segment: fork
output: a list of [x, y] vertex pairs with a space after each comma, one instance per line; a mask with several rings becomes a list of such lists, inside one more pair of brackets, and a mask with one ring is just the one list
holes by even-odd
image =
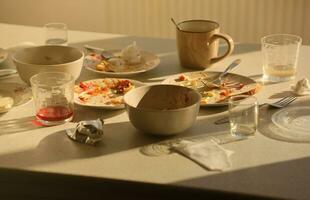
[[[259, 108], [263, 106], [268, 105], [271, 107], [276, 108], [281, 108], [285, 107], [297, 99], [297, 97], [295, 96], [289, 96], [285, 97], [275, 102], [271, 103], [264, 103], [259, 105]], [[227, 117], [223, 118], [222, 118], [214, 122], [217, 126], [218, 125], [222, 124], [227, 123], [229, 122], [229, 118]]]
[[237, 59], [233, 61], [223, 72], [219, 74], [216, 78], [209, 82], [205, 82], [205, 80], [203, 79], [201, 79], [202, 84], [203, 82], [204, 87], [208, 87], [211, 86], [216, 87], [220, 87], [220, 86], [222, 82], [222, 78], [230, 71], [240, 64], [241, 60], [242, 59]]
[[105, 59], [108, 60], [112, 58], [116, 58], [118, 56], [116, 56], [112, 53], [104, 49], [99, 47], [95, 47], [90, 45], [84, 45], [84, 48], [89, 51], [92, 52], [97, 52], [99, 53], [100, 51], [100, 55]]

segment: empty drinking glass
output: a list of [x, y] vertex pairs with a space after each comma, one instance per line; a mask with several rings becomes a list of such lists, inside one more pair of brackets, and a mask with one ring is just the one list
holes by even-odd
[[45, 30], [46, 34], [46, 38], [45, 43], [47, 45], [67, 45], [68, 37], [68, 32], [67, 25], [63, 23], [49, 23], [44, 25]]
[[299, 36], [287, 34], [275, 34], [271, 35], [267, 35], [261, 39], [262, 44], [263, 64], [263, 80], [267, 81], [274, 82], [286, 81], [294, 79], [295, 75], [296, 75], [299, 50], [302, 40]]
[[245, 137], [256, 134], [255, 133], [257, 128], [258, 118], [258, 104], [256, 99], [254, 96], [244, 95], [240, 95], [236, 96], [231, 96], [228, 103], [229, 109], [230, 133], [234, 136], [241, 137]]

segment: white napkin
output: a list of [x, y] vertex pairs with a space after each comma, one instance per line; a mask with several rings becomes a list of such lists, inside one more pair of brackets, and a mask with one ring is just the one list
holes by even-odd
[[233, 153], [233, 151], [225, 149], [212, 140], [208, 140], [197, 142], [190, 141], [186, 140], [182, 140], [181, 142], [173, 146], [173, 149], [184, 156], [192, 160], [208, 170], [219, 170], [221, 171], [231, 166], [231, 162], [229, 158]]

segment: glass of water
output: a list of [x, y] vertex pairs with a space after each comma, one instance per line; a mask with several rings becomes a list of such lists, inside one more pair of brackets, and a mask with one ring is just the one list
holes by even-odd
[[242, 137], [247, 137], [255, 134], [257, 128], [258, 120], [258, 104], [257, 100], [254, 96], [244, 95], [240, 95], [236, 96], [231, 96], [228, 102], [229, 109], [230, 133], [234, 136], [244, 138]]
[[49, 23], [44, 25], [45, 30], [46, 34], [46, 38], [45, 43], [47, 45], [67, 45], [68, 39], [68, 29], [66, 24], [62, 23]]
[[271, 35], [267, 35], [261, 39], [262, 46], [263, 64], [263, 81], [275, 82], [288, 81], [294, 79], [296, 74], [299, 51], [302, 42], [302, 38], [296, 35], [284, 34], [275, 34]]

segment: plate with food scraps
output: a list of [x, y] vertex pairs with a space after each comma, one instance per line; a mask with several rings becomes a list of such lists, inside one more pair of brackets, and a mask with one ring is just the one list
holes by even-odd
[[229, 97], [241, 94], [255, 95], [260, 89], [260, 84], [253, 80], [245, 76], [240, 75], [232, 73], [228, 73], [222, 80], [221, 85], [217, 85], [212, 82], [223, 72], [203, 71], [198, 72], [192, 72], [174, 75], [167, 78], [163, 83], [168, 84], [173, 84], [188, 87], [197, 90], [202, 95], [201, 102], [201, 106], [223, 106], [227, 105]]
[[135, 80], [127, 79], [107, 78], [102, 79], [95, 79], [81, 82], [75, 86], [74, 91], [74, 99], [75, 103], [82, 106], [86, 106], [112, 110], [121, 109], [125, 108], [123, 97], [125, 93], [137, 87], [145, 85], [144, 83]]
[[137, 46], [135, 42], [122, 49], [106, 51], [102, 51], [101, 53], [93, 52], [86, 56], [84, 60], [84, 64], [85, 68], [91, 71], [98, 73], [103, 74], [110, 77], [125, 77], [149, 71], [153, 69], [159, 65], [160, 61], [157, 55], [153, 54], [153, 53], [142, 50]]
[[31, 88], [25, 85], [16, 83], [7, 82], [3, 82], [2, 84], [1, 82], [0, 97], [0, 113], [2, 113], [7, 112], [10, 108], [24, 104], [28, 102], [32, 99], [32, 93]]

